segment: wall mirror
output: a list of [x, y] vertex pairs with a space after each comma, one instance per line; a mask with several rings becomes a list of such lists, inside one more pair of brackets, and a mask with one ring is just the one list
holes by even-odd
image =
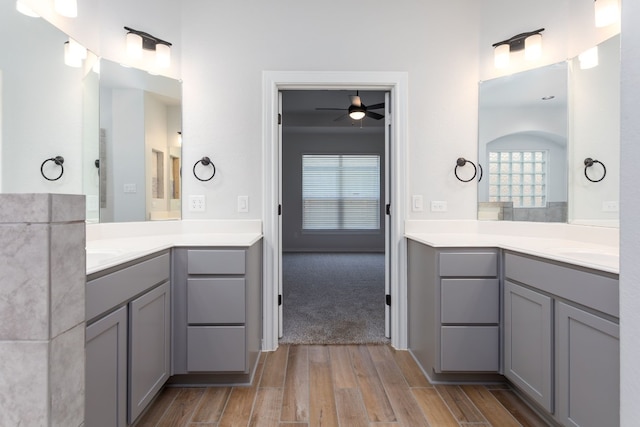
[[[599, 45], [599, 66], [587, 69], [581, 68], [579, 58], [482, 82], [479, 86], [479, 131], [478, 158], [485, 175], [478, 184], [478, 219], [550, 222], [566, 222], [589, 225], [617, 225], [619, 144], [619, 37], [615, 36]], [[595, 183], [586, 179], [584, 172], [586, 157], [606, 163], [607, 177], [603, 181]], [[598, 180], [603, 172], [597, 163], [587, 172]]]
[[[16, 11], [15, 2], [0, 2], [0, 192], [5, 193], [54, 193], [83, 194], [84, 173], [90, 174], [95, 167], [84, 162], [83, 153], [86, 135], [97, 146], [97, 129], [83, 128], [83, 116], [88, 122], [97, 120], [98, 76], [89, 65], [97, 59], [90, 52], [82, 67], [71, 67], [64, 64], [64, 47], [69, 37], [44, 19], [26, 16]], [[84, 105], [94, 105], [94, 119], [85, 114]], [[64, 161], [59, 165], [46, 159], [61, 157]], [[45, 176], [58, 179], [48, 180]]]
[[99, 167], [99, 193], [95, 202], [99, 206], [100, 222], [112, 222], [181, 219], [181, 82], [163, 76], [153, 75], [138, 69], [125, 67], [102, 58], [100, 66], [100, 90], [98, 163]]

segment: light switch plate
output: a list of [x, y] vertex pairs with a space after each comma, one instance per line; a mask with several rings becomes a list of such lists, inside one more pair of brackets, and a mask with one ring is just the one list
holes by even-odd
[[424, 208], [423, 203], [423, 197], [420, 195], [413, 195], [412, 198], [412, 211], [415, 212], [422, 212]]
[[242, 213], [250, 212], [249, 211], [249, 197], [247, 196], [238, 196], [237, 201], [237, 212]]

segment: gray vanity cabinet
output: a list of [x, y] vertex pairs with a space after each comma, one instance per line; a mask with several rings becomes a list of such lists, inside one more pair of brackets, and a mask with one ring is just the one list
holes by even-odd
[[505, 286], [504, 318], [505, 340], [505, 374], [517, 387], [551, 414], [561, 424], [567, 426], [593, 427], [618, 425], [619, 413], [619, 308], [617, 275], [597, 271], [539, 258], [506, 252], [504, 264]]
[[553, 408], [552, 317], [552, 301], [550, 297], [515, 284], [507, 280], [505, 284], [504, 296], [504, 375], [549, 412], [553, 412]]
[[89, 276], [86, 288], [86, 379], [85, 410], [87, 427], [122, 427], [132, 425], [170, 376], [171, 335], [170, 326], [170, 254], [166, 251], [112, 269]]
[[[174, 299], [173, 314], [174, 343], [173, 373], [177, 375], [175, 382], [191, 382], [198, 375], [218, 374], [227, 375], [251, 375], [261, 349], [262, 322], [261, 305], [262, 245], [261, 241], [248, 248], [174, 248]], [[216, 378], [209, 378], [207, 382], [216, 382]]]
[[556, 304], [558, 376], [557, 380], [558, 396], [558, 416], [561, 423], [567, 426], [619, 426], [619, 326], [615, 323], [574, 306], [560, 302]]
[[408, 300], [409, 322], [409, 349], [433, 379], [440, 374], [461, 373], [498, 373], [500, 368], [500, 282], [498, 276], [498, 250], [490, 248], [438, 249], [408, 239]]
[[170, 376], [170, 351], [171, 347], [170, 320], [170, 289], [169, 282], [167, 281], [161, 285], [135, 299], [129, 305], [130, 315], [129, 356], [130, 368], [129, 386], [130, 414], [129, 421], [134, 422], [152, 400]]
[[89, 427], [123, 427], [127, 425], [127, 310], [125, 306], [96, 321], [86, 328], [86, 343], [85, 352], [86, 356], [85, 425]]

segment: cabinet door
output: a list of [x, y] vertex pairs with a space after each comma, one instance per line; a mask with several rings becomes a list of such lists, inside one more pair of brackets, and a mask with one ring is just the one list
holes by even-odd
[[125, 427], [127, 423], [127, 321], [127, 307], [125, 306], [86, 327], [86, 367], [85, 402], [85, 427]]
[[130, 302], [130, 330], [129, 341], [130, 351], [129, 408], [129, 423], [133, 423], [165, 383], [170, 374], [170, 287], [168, 281]]
[[504, 305], [505, 317], [505, 376], [549, 412], [553, 414], [553, 397], [552, 388], [553, 384], [552, 357], [552, 301], [550, 297], [507, 281], [506, 280]]
[[587, 427], [592, 426], [619, 426], [619, 325], [564, 303], [557, 303], [558, 397], [558, 415], [563, 425]]

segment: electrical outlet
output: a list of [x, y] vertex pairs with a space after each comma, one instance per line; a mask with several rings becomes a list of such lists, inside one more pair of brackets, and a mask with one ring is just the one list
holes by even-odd
[[248, 196], [238, 196], [237, 201], [237, 212], [242, 213], [250, 212], [249, 211], [249, 200]]
[[446, 212], [447, 210], [447, 202], [445, 201], [431, 201], [431, 211], [434, 212]]
[[420, 195], [413, 195], [412, 198], [412, 211], [415, 212], [422, 212], [424, 208], [423, 203], [423, 197]]
[[205, 210], [205, 196], [203, 195], [191, 195], [193, 196], [189, 196], [189, 211], [194, 212], [204, 212]]
[[126, 193], [135, 193], [137, 192], [137, 188], [135, 183], [131, 183], [133, 184], [124, 184], [123, 187], [123, 192]]
[[619, 206], [618, 201], [603, 201], [602, 206], [602, 211], [605, 212], [618, 212], [619, 210]]

